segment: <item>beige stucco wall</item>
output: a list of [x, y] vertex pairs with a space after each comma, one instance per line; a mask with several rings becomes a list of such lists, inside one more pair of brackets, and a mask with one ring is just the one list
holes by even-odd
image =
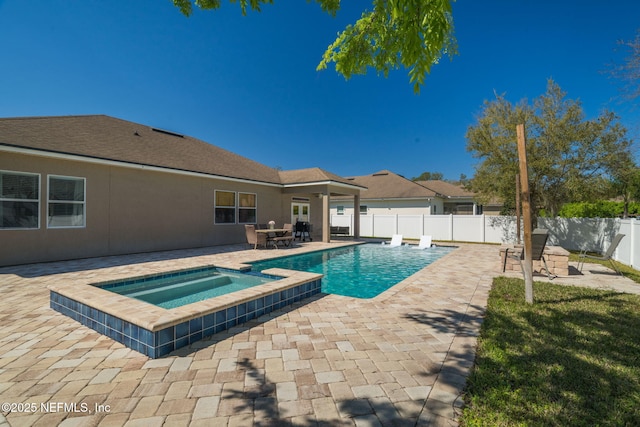
[[[240, 191], [257, 194], [258, 222], [265, 222], [274, 218], [289, 219], [289, 206], [283, 213], [282, 190], [278, 187], [153, 171], [144, 169], [23, 155], [3, 152], [0, 156], [0, 170], [40, 174], [40, 228], [32, 230], [0, 230], [0, 265], [6, 265], [130, 253], [246, 242], [244, 224], [214, 225], [214, 190]], [[47, 178], [49, 174], [86, 178], [86, 228], [47, 229]]]
[[[269, 218], [259, 222], [265, 223], [272, 219], [275, 221], [278, 226], [285, 223], [291, 223], [291, 203], [309, 203], [309, 210], [310, 216], [309, 221], [312, 225], [312, 231], [311, 236], [313, 240], [321, 240], [322, 236], [322, 199], [317, 197], [317, 193], [300, 192], [298, 193], [287, 192], [281, 196], [281, 217], [277, 218]], [[308, 201], [302, 200], [300, 199], [308, 199]]]

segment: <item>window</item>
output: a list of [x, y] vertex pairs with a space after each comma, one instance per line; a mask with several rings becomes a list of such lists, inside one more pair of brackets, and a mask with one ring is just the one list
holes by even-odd
[[86, 193], [85, 190], [85, 178], [68, 177], [60, 176], [48, 176], [48, 228], [55, 228], [84, 227], [86, 223], [85, 206]]
[[35, 229], [39, 228], [39, 201], [40, 175], [25, 173], [5, 171], [0, 171], [0, 229]]
[[215, 224], [255, 224], [257, 221], [257, 195], [253, 193], [248, 193], [216, 190], [214, 193], [215, 203], [214, 209], [215, 211]]
[[464, 214], [469, 215], [473, 214], [473, 204], [461, 203], [456, 205], [454, 214]]
[[242, 224], [249, 223], [257, 223], [257, 206], [256, 202], [257, 198], [257, 195], [252, 193], [238, 193], [239, 204], [238, 215], [238, 222]]
[[367, 215], [368, 211], [368, 209], [367, 205], [360, 205], [360, 214], [363, 215]]
[[236, 220], [235, 218], [236, 208], [236, 192], [220, 191], [215, 190], [215, 224], [234, 224]]
[[344, 215], [344, 206], [337, 206], [337, 215]]

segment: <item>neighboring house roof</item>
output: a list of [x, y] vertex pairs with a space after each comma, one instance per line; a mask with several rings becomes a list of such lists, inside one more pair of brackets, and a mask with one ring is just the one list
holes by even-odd
[[[475, 199], [476, 194], [473, 192], [465, 189], [462, 185], [449, 183], [449, 182], [438, 180], [428, 180], [426, 181], [417, 181], [417, 183], [435, 191], [450, 199]], [[504, 204], [498, 199], [494, 197], [487, 202], [483, 203], [484, 206], [501, 206]]]
[[[370, 175], [358, 176], [349, 178], [350, 181], [356, 184], [368, 188], [361, 192], [361, 200], [386, 199], [421, 198], [431, 198], [437, 196], [436, 192], [420, 185], [388, 170], [383, 170]], [[334, 198], [339, 200], [339, 197]]]
[[448, 198], [472, 198], [476, 195], [473, 192], [466, 190], [461, 186], [444, 181], [440, 180], [427, 180], [425, 181], [416, 181], [416, 183], [427, 188], [436, 192]]
[[80, 116], [35, 117], [8, 118], [0, 119], [0, 146], [35, 150], [52, 154], [82, 157], [105, 161], [113, 161], [168, 169], [279, 185], [283, 184], [333, 181], [353, 185], [350, 181], [317, 168], [285, 172], [280, 171], [195, 138], [103, 115], [86, 115]]

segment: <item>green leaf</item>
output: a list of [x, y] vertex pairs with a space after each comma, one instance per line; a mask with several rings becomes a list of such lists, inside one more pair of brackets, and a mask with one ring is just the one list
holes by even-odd
[[[353, 24], [347, 26], [328, 47], [315, 70], [325, 70], [330, 62], [335, 64], [335, 70], [348, 80], [353, 74], [365, 74], [371, 69], [387, 77], [390, 71], [401, 67], [409, 70], [409, 82], [413, 84], [414, 92], [418, 93], [433, 65], [438, 63], [441, 57], [446, 54], [451, 57], [457, 53], [457, 45], [454, 34], [451, 0], [373, 0], [373, 10], [363, 12], [362, 16]], [[231, 3], [239, 3], [243, 16], [249, 9], [260, 12], [262, 4], [271, 4], [274, 0], [230, 0]], [[315, 0], [325, 12], [335, 16], [340, 8], [340, 0]], [[192, 0], [173, 0], [174, 5], [188, 17], [192, 12]], [[218, 9], [221, 5], [221, 0], [195, 0], [195, 5], [202, 9]]]

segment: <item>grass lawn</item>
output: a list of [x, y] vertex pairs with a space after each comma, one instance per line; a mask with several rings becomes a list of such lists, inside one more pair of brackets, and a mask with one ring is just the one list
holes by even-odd
[[495, 279], [489, 298], [486, 315], [478, 342], [476, 363], [467, 381], [465, 408], [460, 421], [462, 426], [640, 426], [640, 296], [536, 282], [534, 286], [534, 305], [526, 304], [524, 300], [524, 282], [520, 279], [500, 277]]

